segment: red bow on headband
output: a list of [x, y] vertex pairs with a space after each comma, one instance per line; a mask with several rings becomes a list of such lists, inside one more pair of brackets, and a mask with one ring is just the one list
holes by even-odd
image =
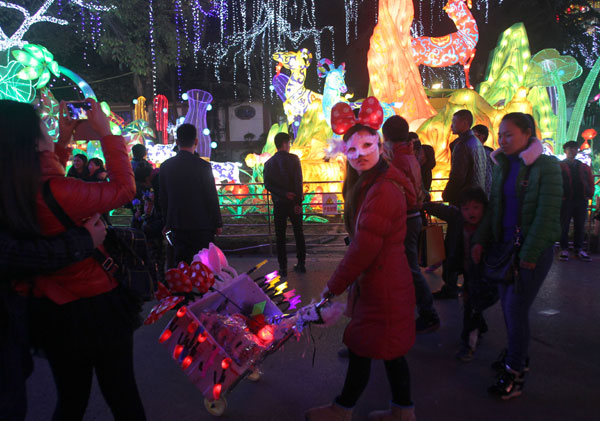
[[383, 111], [378, 99], [372, 96], [365, 99], [359, 111], [358, 119], [356, 119], [352, 110], [349, 104], [340, 102], [333, 106], [331, 113], [331, 126], [334, 133], [342, 135], [355, 125], [359, 124], [370, 127], [376, 130], [380, 128], [383, 122]]

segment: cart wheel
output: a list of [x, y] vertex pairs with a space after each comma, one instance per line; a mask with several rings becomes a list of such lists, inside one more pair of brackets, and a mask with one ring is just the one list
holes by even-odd
[[213, 400], [211, 401], [206, 398], [204, 400], [205, 408], [211, 415], [216, 416], [222, 416], [225, 411], [227, 406], [227, 400], [223, 397], [221, 397], [217, 400]]
[[247, 377], [248, 380], [254, 382], [258, 382], [260, 379], [262, 375], [262, 371], [261, 373], [260, 369], [256, 368]]

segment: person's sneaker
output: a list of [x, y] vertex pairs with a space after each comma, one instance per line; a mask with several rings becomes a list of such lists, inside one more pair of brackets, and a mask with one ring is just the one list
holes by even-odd
[[496, 383], [488, 388], [488, 393], [503, 400], [507, 400], [521, 395], [523, 390], [525, 373], [523, 372], [519, 373], [506, 365], [503, 370], [498, 374]]
[[470, 347], [466, 344], [463, 343], [460, 348], [455, 355], [455, 358], [463, 362], [467, 362], [471, 361], [474, 357], [474, 354], [475, 350]]
[[439, 318], [435, 317], [426, 317], [420, 316], [415, 320], [415, 325], [416, 333], [419, 334], [432, 332], [438, 330], [440, 326], [440, 322]]
[[438, 291], [433, 292], [432, 294], [435, 299], [457, 299], [458, 297], [458, 290], [456, 289], [451, 289], [444, 286]]
[[[505, 347], [498, 356], [496, 361], [494, 361], [491, 365], [491, 367], [494, 371], [499, 372], [503, 371], [505, 369], [506, 363], [507, 350]], [[529, 357], [528, 356], [525, 360], [525, 364], [523, 370], [523, 372], [527, 373], [530, 369], [529, 365], [530, 363]]]
[[584, 261], [591, 261], [591, 257], [583, 250], [580, 250], [577, 254], [578, 259]]
[[302, 273], [306, 273], [305, 263], [299, 263], [295, 265], [293, 269], [295, 272]]
[[564, 261], [568, 261], [569, 259], [569, 252], [567, 250], [563, 250], [560, 252], [559, 259], [559, 260]]

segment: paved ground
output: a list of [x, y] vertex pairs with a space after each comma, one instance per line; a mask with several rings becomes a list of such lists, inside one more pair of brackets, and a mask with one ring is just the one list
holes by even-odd
[[[413, 396], [418, 420], [502, 420], [587, 421], [600, 419], [600, 331], [598, 324], [600, 313], [600, 257], [591, 263], [556, 261], [532, 309], [531, 368], [524, 395], [511, 401], [501, 402], [490, 399], [485, 391], [494, 378], [489, 365], [504, 346], [505, 336], [501, 311], [498, 306], [489, 310], [486, 315], [490, 329], [472, 362], [464, 364], [452, 359], [458, 345], [461, 316], [459, 300], [436, 302], [442, 321], [440, 331], [420, 336], [408, 356], [412, 379]], [[313, 345], [306, 336], [298, 342], [292, 341], [265, 361], [263, 378], [257, 383], [244, 381], [227, 396], [228, 408], [222, 419], [235, 421], [302, 420], [303, 412], [313, 406], [330, 401], [341, 390], [347, 363], [336, 356], [345, 322], [341, 322], [326, 330], [313, 327], [316, 344], [315, 365], [311, 365]], [[149, 420], [184, 421], [212, 419], [204, 409], [202, 397], [156, 339], [167, 321], [165, 317], [158, 324], [137, 330], [135, 341], [135, 360], [138, 383]], [[290, 274], [288, 281], [302, 296], [305, 304], [318, 295], [341, 257], [334, 254], [309, 255], [307, 275]], [[28, 421], [49, 420], [55, 401], [54, 386], [45, 360], [36, 359], [36, 369], [29, 383], [30, 407]], [[374, 362], [370, 384], [356, 407], [354, 420], [364, 420], [370, 410], [387, 407], [390, 396], [382, 363]], [[95, 384], [85, 420], [111, 420], [110, 413]], [[248, 269], [264, 257], [256, 256], [230, 258], [231, 264], [240, 271]], [[433, 290], [440, 285], [439, 273], [427, 276]], [[274, 258], [267, 268], [275, 268]]]

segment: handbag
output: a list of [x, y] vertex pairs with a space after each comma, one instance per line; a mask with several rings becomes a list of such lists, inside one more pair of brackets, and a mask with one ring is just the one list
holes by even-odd
[[520, 260], [518, 256], [521, 246], [521, 215], [523, 200], [528, 183], [531, 166], [528, 166], [521, 184], [518, 201], [517, 222], [513, 239], [499, 243], [493, 243], [485, 253], [483, 260], [483, 277], [489, 281], [499, 283], [512, 283], [518, 280], [520, 271]]
[[[157, 285], [157, 270], [152, 261], [148, 248], [145, 235], [141, 230], [128, 227], [118, 227], [108, 226], [107, 235], [103, 243], [107, 254], [95, 248], [92, 256], [106, 272], [110, 274], [136, 298], [145, 301], [150, 301], [154, 299], [154, 295]], [[75, 224], [58, 203], [52, 194], [48, 180], [43, 185], [43, 198], [49, 208], [66, 229], [75, 228]]]
[[442, 226], [438, 225], [428, 225], [423, 227], [419, 235], [419, 263], [421, 267], [427, 267], [435, 265], [444, 261], [446, 257], [445, 253], [444, 238]]

